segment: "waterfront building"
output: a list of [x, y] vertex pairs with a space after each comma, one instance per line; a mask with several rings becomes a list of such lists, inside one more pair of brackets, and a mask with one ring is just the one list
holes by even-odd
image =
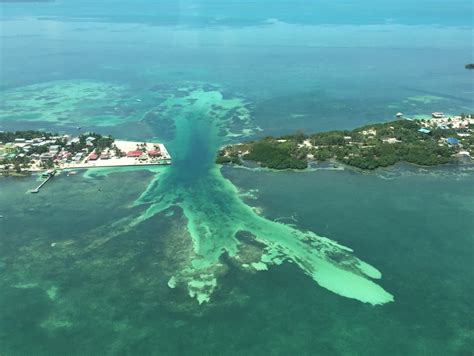
[[154, 149], [156, 150], [152, 150], [148, 151], [148, 155], [151, 157], [157, 157], [161, 156], [161, 151], [158, 149]]
[[135, 151], [130, 151], [127, 153], [127, 157], [140, 157], [143, 153], [143, 151], [139, 150], [133, 150]]

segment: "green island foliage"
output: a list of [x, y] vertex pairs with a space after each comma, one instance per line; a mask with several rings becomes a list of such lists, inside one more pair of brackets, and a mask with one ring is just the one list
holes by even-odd
[[422, 133], [418, 131], [423, 125], [423, 121], [413, 120], [398, 120], [389, 122], [369, 125], [351, 130], [330, 131], [306, 135], [300, 131], [293, 135], [288, 135], [277, 138], [267, 137], [261, 140], [227, 146], [220, 150], [215, 163], [224, 164], [230, 163], [241, 164], [245, 161], [254, 161], [265, 167], [276, 169], [305, 169], [308, 165], [308, 160], [325, 161], [331, 159], [347, 165], [367, 170], [390, 166], [400, 162], [407, 162], [419, 165], [430, 166], [452, 162], [457, 159], [453, 156], [462, 147], [472, 153], [474, 149], [474, 139], [471, 135], [461, 139], [461, 146], [454, 146], [446, 143], [446, 137], [456, 137], [457, 130], [448, 127], [442, 128], [432, 128], [429, 133]]
[[307, 168], [308, 163], [306, 159], [306, 155], [302, 151], [298, 149], [297, 143], [291, 140], [283, 143], [274, 142], [276, 141], [271, 138], [264, 139], [266, 140], [255, 142], [252, 146], [249, 152], [243, 156], [244, 159], [252, 161], [257, 161], [264, 167], [275, 169], [302, 169]]
[[14, 142], [16, 138], [17, 139], [22, 138], [26, 140], [30, 140], [38, 138], [42, 138], [49, 139], [54, 136], [55, 136], [55, 134], [48, 132], [29, 130], [25, 130], [27, 131], [0, 131], [0, 142], [5, 143]]
[[465, 67], [465, 68], [470, 70], [474, 69], [474, 63], [468, 63], [470, 64], [466, 64]]

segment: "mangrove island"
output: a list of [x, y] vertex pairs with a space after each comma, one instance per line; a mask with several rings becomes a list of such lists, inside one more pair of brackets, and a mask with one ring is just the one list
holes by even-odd
[[218, 164], [234, 164], [241, 165], [246, 161], [257, 162], [260, 166], [275, 169], [305, 169], [311, 161], [322, 161], [333, 160], [346, 165], [366, 170], [372, 170], [377, 168], [390, 166], [400, 162], [406, 162], [426, 166], [430, 166], [447, 163], [454, 162], [463, 157], [470, 159], [474, 153], [474, 116], [462, 114], [459, 116], [447, 117], [442, 113], [432, 113], [432, 118], [419, 120], [403, 119], [382, 123], [368, 125], [351, 130], [337, 130], [306, 135], [301, 131], [295, 134], [278, 137], [266, 137], [260, 140], [228, 145], [219, 151], [216, 160]]

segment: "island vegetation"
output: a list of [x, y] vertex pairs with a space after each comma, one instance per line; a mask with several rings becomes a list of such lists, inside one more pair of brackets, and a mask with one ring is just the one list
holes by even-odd
[[470, 64], [466, 64], [465, 67], [465, 68], [470, 70], [474, 69], [474, 63], [468, 63]]
[[305, 169], [310, 161], [323, 161], [332, 160], [365, 170], [372, 170], [377, 168], [390, 166], [400, 162], [407, 162], [419, 165], [430, 166], [452, 162], [458, 160], [460, 156], [469, 157], [474, 154], [474, 138], [471, 134], [474, 128], [474, 119], [464, 114], [453, 117], [445, 117], [440, 113], [433, 113], [435, 118], [428, 120], [408, 120], [404, 119], [388, 122], [368, 125], [351, 130], [330, 131], [307, 135], [300, 131], [294, 134], [276, 138], [272, 137], [266, 137], [260, 140], [226, 146], [218, 152], [216, 163], [223, 164], [242, 164], [246, 161], [256, 162], [262, 166], [274, 169]]

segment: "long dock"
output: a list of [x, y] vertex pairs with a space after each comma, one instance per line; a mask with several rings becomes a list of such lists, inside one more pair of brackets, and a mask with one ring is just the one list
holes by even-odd
[[52, 171], [48, 176], [38, 187], [32, 190], [30, 190], [30, 193], [39, 193], [40, 189], [55, 175], [56, 171]]

